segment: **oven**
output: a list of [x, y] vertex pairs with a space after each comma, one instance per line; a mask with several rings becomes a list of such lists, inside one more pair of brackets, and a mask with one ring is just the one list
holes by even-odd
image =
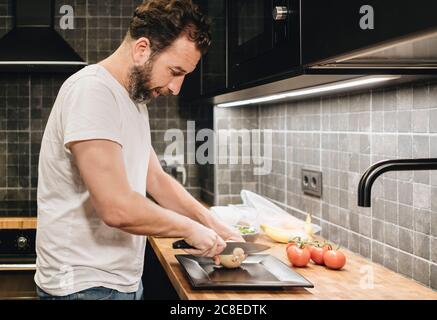
[[272, 75], [277, 75], [293, 66], [299, 67], [301, 60], [300, 37], [300, 0], [230, 0], [228, 4], [228, 10], [229, 28], [228, 32], [229, 46], [229, 76], [231, 88], [236, 88], [251, 84], [255, 81], [262, 80]]
[[36, 229], [0, 229], [0, 300], [11, 299], [37, 299], [36, 290], [36, 285], [34, 281], [36, 256], [35, 249]]

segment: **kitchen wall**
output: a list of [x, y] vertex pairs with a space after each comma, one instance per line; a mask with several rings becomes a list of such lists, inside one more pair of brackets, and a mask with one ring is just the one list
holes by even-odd
[[[214, 163], [210, 162], [204, 163], [199, 163], [197, 158], [193, 156], [196, 160], [195, 168], [196, 167], [198, 172], [197, 185], [198, 183], [200, 193], [199, 198], [209, 205], [214, 205], [214, 185], [215, 180], [214, 173]], [[212, 104], [196, 103], [191, 105], [191, 109], [196, 110], [192, 119], [195, 119], [196, 143], [195, 141], [196, 151], [197, 151], [199, 147], [207, 141], [207, 139], [199, 139], [198, 133], [203, 130], [214, 130], [214, 108]], [[205, 155], [209, 155], [211, 151], [211, 157], [214, 158], [214, 150], [208, 150]], [[210, 145], [214, 146], [213, 140]]]
[[36, 201], [36, 195], [39, 149], [44, 128], [57, 92], [66, 76], [62, 75], [40, 74], [36, 75], [22, 74], [0, 74], [0, 201], [0, 215], [4, 216], [13, 215], [27, 216], [36, 214], [36, 208], [34, 204], [29, 203], [29, 200]]
[[[382, 159], [401, 158], [420, 158], [437, 157], [437, 83], [416, 83], [398, 87], [331, 96], [301, 101], [235, 108], [215, 108], [214, 122], [217, 129], [273, 129], [272, 150], [272, 172], [268, 175], [253, 177], [250, 173], [251, 165], [217, 165], [215, 169], [216, 183], [216, 204], [240, 203], [239, 191], [243, 188], [252, 189], [269, 198], [292, 214], [304, 218], [303, 212], [311, 212], [316, 223], [322, 226], [322, 236], [391, 269], [437, 290], [437, 171], [387, 173], [380, 177], [373, 187], [372, 208], [361, 208], [357, 206], [357, 187], [360, 176], [370, 165]], [[323, 195], [321, 199], [304, 195], [300, 187], [301, 168], [323, 171]]]
[[[36, 215], [36, 195], [38, 162], [40, 143], [46, 122], [60, 86], [71, 74], [30, 74], [0, 73], [0, 211], [0, 216], [17, 215], [21, 216]], [[55, 25], [57, 30], [80, 55], [83, 59], [91, 64], [101, 60], [113, 52], [121, 42], [127, 30], [134, 9], [142, 0], [55, 0]], [[152, 142], [158, 153], [164, 150], [163, 132], [168, 128], [179, 128], [186, 131], [186, 120], [196, 118], [198, 112], [196, 107], [178, 107], [178, 97], [159, 98], [149, 105], [152, 138]], [[0, 0], [0, 38], [12, 28], [12, 0]], [[73, 30], [59, 30], [59, 8], [65, 3], [74, 7], [75, 17]], [[201, 194], [197, 166], [193, 164], [188, 166], [188, 190], [197, 196]], [[12, 205], [14, 210], [1, 210]]]
[[213, 189], [208, 187], [213, 184], [209, 181], [213, 179], [213, 175], [209, 174], [204, 174], [205, 170], [210, 170], [207, 165], [202, 166], [197, 163], [188, 163], [190, 149], [188, 143], [188, 136], [190, 132], [187, 128], [190, 121], [194, 127], [194, 135], [203, 128], [212, 127], [213, 112], [211, 107], [203, 107], [197, 104], [187, 104], [179, 101], [178, 97], [171, 96], [169, 97], [160, 97], [148, 105], [149, 112], [152, 143], [158, 156], [163, 155], [166, 150], [174, 140], [165, 140], [166, 131], [171, 135], [174, 129], [180, 130], [184, 137], [184, 141], [181, 142], [184, 153], [185, 167], [187, 171], [187, 181], [185, 187], [191, 194], [197, 198], [201, 198], [208, 203], [212, 203]]

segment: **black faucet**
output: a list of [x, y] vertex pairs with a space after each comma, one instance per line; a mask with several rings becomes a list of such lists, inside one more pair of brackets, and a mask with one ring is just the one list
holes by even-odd
[[407, 171], [430, 170], [437, 170], [437, 158], [431, 158], [429, 159], [403, 159], [387, 160], [381, 161], [375, 164], [368, 168], [362, 176], [359, 183], [358, 188], [358, 206], [365, 207], [371, 207], [371, 189], [374, 182], [380, 175], [386, 172], [393, 171]]

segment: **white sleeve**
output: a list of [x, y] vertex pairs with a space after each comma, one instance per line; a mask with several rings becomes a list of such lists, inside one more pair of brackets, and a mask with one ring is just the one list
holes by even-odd
[[89, 78], [91, 79], [84, 79], [79, 83], [75, 83], [65, 97], [62, 106], [61, 117], [63, 130], [64, 146], [73, 141], [78, 141], [100, 139], [110, 140], [115, 142], [122, 146], [121, 135], [121, 124], [120, 109], [113, 94], [109, 88], [97, 79]]

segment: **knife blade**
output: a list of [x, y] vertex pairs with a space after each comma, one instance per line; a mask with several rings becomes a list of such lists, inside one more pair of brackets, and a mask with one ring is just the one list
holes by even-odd
[[[256, 243], [242, 242], [237, 242], [230, 241], [226, 242], [227, 246], [226, 247], [221, 254], [225, 255], [228, 254], [232, 254], [235, 248], [239, 248], [243, 249], [246, 254], [258, 253], [259, 252], [264, 251], [270, 248], [269, 246], [261, 244]], [[172, 245], [173, 249], [196, 249], [190, 245], [184, 240], [177, 240], [179, 241], [175, 241]]]

